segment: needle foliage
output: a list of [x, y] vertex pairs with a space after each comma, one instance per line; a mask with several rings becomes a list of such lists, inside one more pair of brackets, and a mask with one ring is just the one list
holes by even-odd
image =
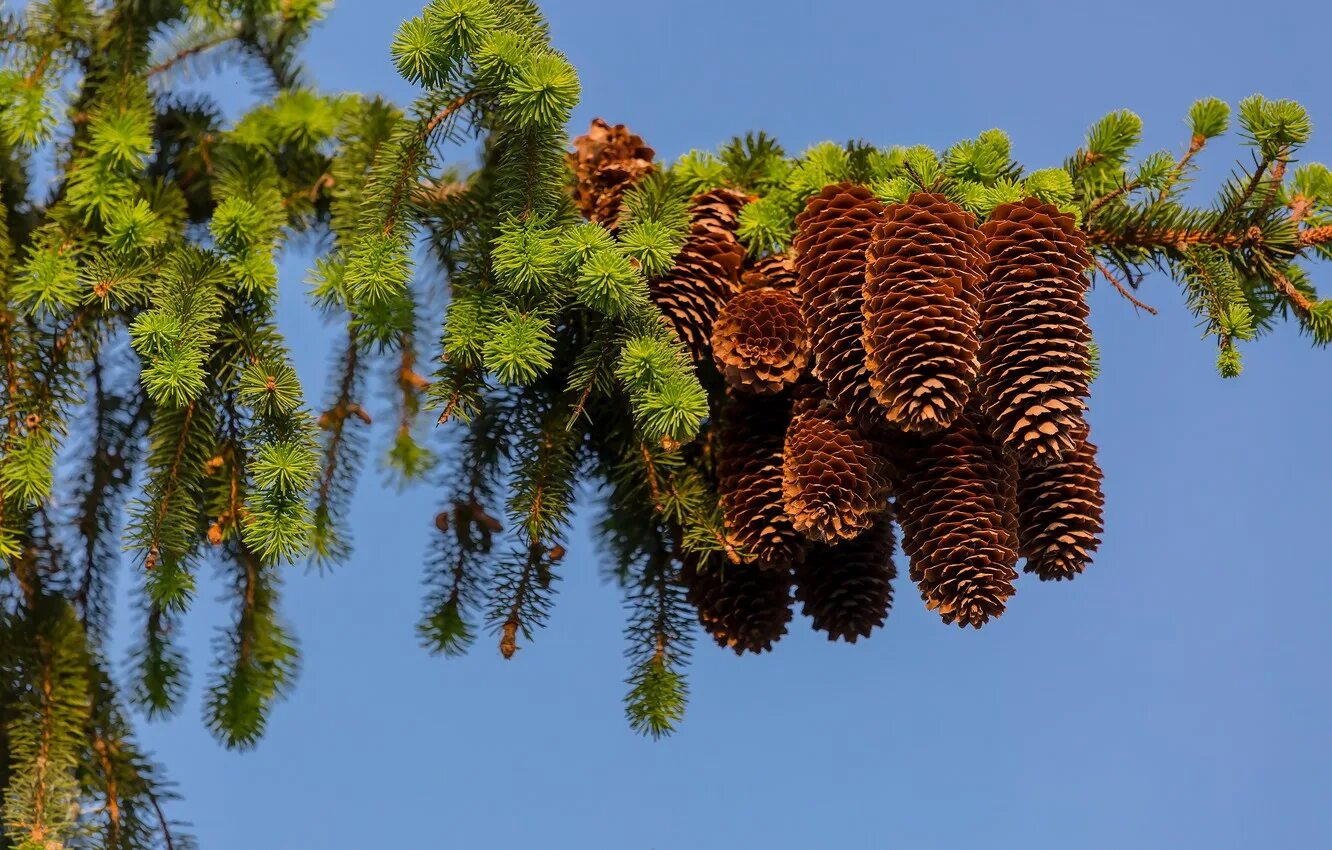
[[[1182, 287], [1225, 377], [1239, 376], [1246, 342], [1288, 326], [1322, 346], [1332, 340], [1332, 302], [1315, 294], [1310, 265], [1332, 257], [1332, 171], [1297, 159], [1311, 122], [1299, 104], [1255, 96], [1235, 105], [1200, 99], [1181, 151], [1137, 152], [1142, 122], [1129, 111], [1107, 115], [1063, 163], [1037, 170], [1016, 162], [1005, 134], [992, 129], [945, 149], [825, 143], [792, 155], [766, 134], [744, 134], [715, 151], [693, 150], [628, 188], [617, 222], [585, 222], [572, 200], [568, 125], [581, 85], [532, 0], [434, 0], [385, 47], [418, 94], [410, 104], [318, 89], [299, 64], [299, 49], [329, 5], [323, 0], [36, 0], [21, 13], [0, 12], [0, 763], [0, 847], [189, 847], [169, 813], [170, 785], [134, 743], [133, 720], [174, 713], [196, 667], [202, 667], [206, 725], [226, 747], [254, 747], [275, 702], [296, 683], [297, 640], [281, 616], [282, 575], [295, 563], [342, 564], [354, 556], [349, 501], [379, 430], [393, 477], [435, 491], [421, 521], [433, 525], [419, 635], [426, 650], [451, 656], [486, 638], [511, 657], [546, 623], [561, 571], [589, 568], [562, 560], [578, 498], [597, 511], [605, 574], [623, 588], [627, 615], [627, 720], [645, 735], [668, 734], [684, 716], [693, 623], [677, 574], [685, 557], [698, 568], [747, 559], [727, 534], [717, 496], [715, 419], [726, 394], [712, 363], [696, 363], [654, 306], [650, 284], [670, 271], [690, 235], [690, 198], [721, 186], [746, 193], [736, 233], [752, 260], [788, 250], [802, 206], [830, 182], [859, 182], [887, 203], [926, 189], [944, 193], [982, 217], [999, 204], [1033, 195], [1074, 213], [1096, 254], [1095, 276], [1132, 298], [1145, 273], [1162, 270]], [[275, 319], [278, 256], [291, 244], [314, 255], [303, 298], [338, 330], [325, 398], [307, 400]], [[175, 643], [205, 569], [224, 576], [231, 616], [209, 659], [187, 658]], [[174, 80], [199, 64], [236, 66], [268, 95], [247, 113], [227, 116], [207, 94], [182, 95]], [[1232, 130], [1244, 152], [1217, 198], [1199, 204], [1188, 192], [1197, 152]], [[127, 668], [108, 645], [111, 587], [129, 574], [138, 633]]]

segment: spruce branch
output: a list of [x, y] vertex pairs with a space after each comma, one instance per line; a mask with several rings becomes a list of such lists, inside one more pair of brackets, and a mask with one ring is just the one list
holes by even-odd
[[1141, 309], [1153, 316], [1158, 314], [1158, 310], [1136, 298], [1129, 289], [1122, 284], [1118, 278], [1105, 264], [1101, 259], [1095, 257], [1094, 262], [1097, 269], [1105, 279], [1109, 281], [1116, 290], [1137, 309]]
[[150, 78], [168, 71], [177, 65], [203, 53], [242, 37], [245, 28], [239, 23], [230, 29], [222, 31], [210, 37], [184, 47], [150, 67], [146, 71], [144, 75]]

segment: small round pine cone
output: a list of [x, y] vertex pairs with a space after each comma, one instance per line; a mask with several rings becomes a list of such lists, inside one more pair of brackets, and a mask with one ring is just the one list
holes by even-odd
[[870, 527], [886, 506], [889, 489], [885, 466], [877, 445], [830, 404], [815, 406], [806, 401], [798, 404], [802, 411], [793, 417], [786, 433], [783, 463], [783, 488], [786, 510], [797, 530], [814, 540], [831, 541], [855, 538]]
[[872, 393], [888, 422], [905, 431], [927, 435], [948, 427], [963, 412], [977, 374], [979, 315], [977, 309], [984, 270], [983, 238], [971, 214], [939, 194], [915, 193], [905, 203], [891, 205], [873, 231], [868, 248], [863, 294], [863, 341]]
[[911, 575], [929, 609], [938, 611], [945, 622], [977, 628], [1003, 613], [1006, 601], [1014, 592], [1017, 556], [1011, 502], [1006, 493], [1009, 486], [997, 487], [991, 476], [1005, 474], [1005, 467], [996, 465], [996, 452], [973, 413], [965, 412], [950, 429], [927, 444], [905, 466], [896, 485], [898, 515], [903, 531], [903, 549], [911, 557]]
[[1103, 530], [1103, 508], [1102, 473], [1096, 461], [1096, 446], [1089, 441], [1085, 423], [1077, 436], [1074, 449], [1062, 458], [1039, 467], [1021, 467], [1018, 480], [1019, 532], [1021, 554], [1026, 558], [1025, 571], [1036, 575], [1042, 580], [1071, 579], [1084, 570], [1100, 543], [1099, 535]]
[[779, 393], [795, 382], [805, 370], [809, 357], [809, 338], [798, 300], [789, 292], [771, 288], [759, 288], [740, 292], [730, 299], [715, 320], [712, 333], [712, 353], [718, 368], [732, 387], [748, 393], [765, 394]]
[[671, 270], [649, 284], [651, 299], [697, 361], [708, 358], [713, 323], [721, 308], [739, 290], [739, 275], [746, 251], [735, 235], [739, 210], [750, 197], [732, 189], [717, 189], [694, 197], [689, 234]]
[[586, 220], [604, 223], [613, 230], [616, 226], [624, 193], [653, 169], [654, 152], [641, 137], [631, 132], [622, 123], [612, 126], [599, 117], [592, 121], [587, 134], [575, 138], [573, 151], [568, 154], [568, 162], [575, 175], [574, 201]]
[[708, 567], [700, 566], [694, 556], [686, 555], [679, 579], [686, 589], [686, 598], [697, 610], [700, 623], [721, 648], [731, 648], [738, 656], [748, 652], [756, 654], [771, 650], [773, 644], [786, 634], [788, 624], [793, 617], [790, 569], [760, 569], [753, 565], [718, 564]]
[[746, 290], [764, 288], [771, 288], [795, 293], [797, 289], [797, 277], [794, 260], [789, 253], [770, 255], [755, 261], [742, 271], [742, 288]]
[[783, 492], [782, 459], [785, 433], [790, 417], [790, 401], [783, 399], [737, 397], [729, 400], [723, 412], [717, 473], [719, 490], [727, 536], [733, 544], [759, 565], [787, 567], [802, 554], [804, 540], [785, 513]]
[[885, 208], [867, 189], [847, 183], [829, 185], [809, 201], [796, 219], [797, 233], [793, 243], [799, 292], [810, 336], [813, 355], [812, 372], [827, 385], [830, 398], [854, 421], [882, 418], [870, 390], [862, 337], [862, 291], [866, 266], [866, 251], [872, 230]]
[[814, 630], [827, 633], [829, 640], [843, 640], [854, 644], [859, 637], [868, 637], [874, 628], [882, 626], [891, 606], [893, 595], [892, 583], [897, 573], [893, 560], [894, 536], [891, 518], [886, 513], [880, 515], [872, 527], [858, 538], [833, 545], [817, 544], [811, 548], [805, 561], [795, 567], [796, 599], [803, 603], [803, 613], [811, 618]]
[[1088, 283], [1084, 273], [1091, 260], [1085, 241], [1072, 216], [1034, 198], [997, 207], [982, 228], [986, 241], [988, 279], [983, 288], [979, 392], [983, 398], [982, 410], [1002, 445], [1028, 467], [1054, 461], [1076, 448], [1076, 435], [1089, 391], [1088, 310], [1085, 299]]

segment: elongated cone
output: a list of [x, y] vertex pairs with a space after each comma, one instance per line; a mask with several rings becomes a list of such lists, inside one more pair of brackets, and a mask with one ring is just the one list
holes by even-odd
[[612, 126], [599, 117], [592, 121], [588, 133], [574, 139], [574, 150], [568, 154], [569, 164], [575, 175], [574, 200], [586, 220], [604, 223], [613, 230], [616, 226], [622, 199], [625, 192], [654, 169], [654, 152], [641, 137], [631, 132], [622, 124]]
[[796, 402], [800, 412], [793, 416], [785, 440], [783, 482], [786, 510], [797, 530], [816, 540], [831, 541], [855, 538], [870, 527], [886, 506], [889, 489], [886, 466], [876, 445], [829, 403], [816, 404], [804, 398]]
[[1084, 238], [1072, 216], [1032, 198], [1019, 203], [999, 205], [983, 227], [988, 257], [988, 280], [984, 287], [981, 332], [981, 373], [978, 389], [983, 398], [982, 410], [994, 429], [995, 437], [1027, 467], [1048, 463], [1072, 452], [1089, 388], [1089, 360], [1085, 270], [1091, 261]]
[[731, 387], [746, 393], [763, 394], [780, 393], [794, 383], [805, 371], [809, 358], [809, 337], [797, 298], [790, 292], [767, 287], [741, 291], [730, 299], [715, 320], [712, 335], [712, 353], [717, 366]]
[[903, 461], [896, 487], [898, 517], [903, 530], [903, 549], [911, 557], [911, 575], [929, 609], [937, 611], [946, 623], [978, 627], [1001, 614], [1014, 591], [1017, 558], [1011, 477], [1005, 482], [995, 482], [994, 477], [1011, 475], [1012, 466], [997, 463], [998, 454], [972, 412], [965, 412], [950, 430], [919, 446], [913, 456]]
[[1087, 439], [1089, 435], [1085, 424], [1076, 437], [1074, 449], [1062, 458], [1039, 467], [1022, 467], [1019, 474], [1017, 495], [1020, 512], [1019, 518], [1021, 553], [1026, 559], [1025, 571], [1036, 574], [1041, 580], [1071, 579], [1083, 571], [1100, 543], [1104, 498], [1102, 490], [1102, 473], [1096, 461], [1096, 446]]
[[761, 566], [787, 567], [802, 554], [804, 540], [785, 512], [782, 483], [784, 437], [790, 417], [790, 401], [785, 399], [764, 399], [738, 396], [729, 400], [724, 410], [718, 464], [719, 489], [727, 535], [734, 544]]
[[709, 357], [713, 322], [723, 306], [739, 289], [739, 275], [746, 251], [735, 236], [739, 210], [750, 197], [732, 189], [716, 189], [694, 198], [689, 235], [671, 271], [649, 283], [650, 297], [697, 361]]
[[879, 517], [872, 527], [858, 538], [833, 545], [815, 544], [810, 550], [805, 560], [795, 567], [796, 599], [803, 603], [803, 613], [812, 618], [813, 629], [827, 633], [829, 640], [841, 640], [854, 643], [861, 637], [868, 637], [874, 628], [882, 626], [891, 606], [893, 595], [892, 583], [898, 573], [893, 562], [894, 537], [892, 521], [886, 513]]
[[752, 289], [769, 288], [796, 293], [798, 281], [794, 261], [789, 253], [771, 255], [752, 262], [742, 272], [742, 289], [748, 290]]
[[949, 426], [963, 412], [977, 374], [980, 285], [984, 275], [983, 238], [972, 215], [940, 194], [915, 193], [905, 203], [891, 205], [873, 231], [867, 254], [868, 262], [864, 283], [863, 337], [872, 393], [888, 422], [905, 431], [927, 435]]
[[692, 555], [687, 555], [679, 577], [686, 590], [686, 598], [697, 610], [700, 623], [721, 648], [730, 648], [738, 655], [768, 651], [785, 633], [792, 616], [791, 569], [761, 569], [756, 566], [724, 563], [702, 568]]
[[793, 244], [800, 297], [811, 340], [814, 376], [826, 384], [830, 399], [855, 421], [882, 419], [870, 390], [862, 337], [863, 320], [862, 309], [867, 247], [872, 229], [884, 212], [883, 206], [866, 188], [843, 182], [826, 187], [809, 201], [796, 219], [797, 231]]

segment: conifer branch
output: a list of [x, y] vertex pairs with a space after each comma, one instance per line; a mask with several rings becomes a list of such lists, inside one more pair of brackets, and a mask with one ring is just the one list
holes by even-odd
[[1287, 300], [1302, 319], [1307, 319], [1313, 307], [1312, 303], [1291, 281], [1285, 273], [1269, 266], [1268, 270], [1270, 274], [1273, 288]]
[[1113, 285], [1116, 290], [1136, 308], [1141, 309], [1154, 316], [1158, 314], [1157, 310], [1141, 301], [1137, 298], [1121, 283], [1117, 277], [1104, 263], [1101, 259], [1095, 257], [1094, 262], [1100, 273]]
[[369, 425], [369, 416], [360, 405], [353, 400], [352, 393], [358, 378], [360, 367], [360, 346], [355, 329], [349, 325], [348, 341], [342, 360], [341, 374], [334, 403], [320, 415], [319, 423], [330, 435], [325, 443], [323, 468], [317, 489], [316, 511], [325, 513], [329, 511], [332, 490], [338, 473], [347, 420], [350, 416], [356, 415]]
[[1233, 251], [1243, 249], [1251, 245], [1252, 234], [1189, 228], [1128, 227], [1121, 230], [1110, 230], [1093, 227], [1087, 231], [1088, 245], [1093, 246], [1102, 246], [1121, 249], [1141, 249], [1149, 251], [1180, 250], [1193, 245], [1204, 245]]
[[147, 555], [145, 559], [145, 568], [151, 571], [156, 567], [161, 551], [161, 538], [163, 526], [167, 516], [173, 507], [173, 502], [178, 488], [182, 462], [185, 458], [195, 414], [196, 408], [194, 401], [186, 405], [174, 448], [170, 465], [167, 470], [164, 486], [147, 539]]
[[177, 850], [173, 836], [170, 821], [163, 810], [159, 796], [153, 788], [147, 788], [146, 794], [154, 811], [162, 838], [165, 850]]
[[110, 846], [118, 848], [121, 844], [121, 807], [115, 768], [111, 760], [108, 742], [99, 734], [94, 734], [93, 747], [98, 756], [105, 781], [106, 809], [108, 820]]
[[1125, 182], [1113, 190], [1095, 199], [1087, 209], [1084, 220], [1090, 222], [1098, 211], [1107, 204], [1133, 192], [1141, 185], [1136, 178]]
[[1279, 191], [1284, 183], [1285, 177], [1289, 162], [1290, 148], [1286, 145], [1272, 166], [1266, 194], [1259, 209], [1259, 215], [1265, 215], [1270, 210], [1277, 199]]
[[1332, 242], [1332, 224], [1307, 228], [1300, 231], [1299, 236], [1299, 241], [1302, 247], [1318, 247]]
[[1178, 183], [1194, 158], [1203, 150], [1207, 143], [1207, 136], [1195, 133], [1191, 138], [1188, 146], [1183, 156], [1178, 159], [1164, 185], [1157, 200], [1164, 198]]
[[438, 111], [422, 124], [417, 137], [408, 148], [407, 155], [398, 172], [391, 193], [381, 231], [386, 236], [394, 230], [400, 216], [402, 206], [409, 196], [408, 187], [415, 179], [422, 158], [427, 150], [430, 138], [438, 127], [455, 115], [457, 111], [472, 101], [478, 94], [477, 89], [459, 95]]
[[186, 47], [147, 69], [146, 76], [150, 78], [158, 75], [193, 57], [234, 40], [240, 38], [243, 33], [243, 27], [237, 26], [230, 31], [221, 33], [204, 41]]

